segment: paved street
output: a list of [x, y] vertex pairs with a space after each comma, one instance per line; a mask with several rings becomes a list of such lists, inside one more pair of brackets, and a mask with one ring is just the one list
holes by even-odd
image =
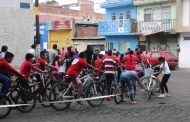
[[123, 121], [132, 122], [162, 122], [160, 121], [167, 122], [189, 122], [190, 120], [190, 72], [186, 71], [174, 71], [170, 80], [169, 81], [169, 88], [172, 96], [164, 99], [153, 97], [150, 101], [146, 101], [143, 92], [138, 92], [137, 97], [138, 102], [139, 100], [139, 105], [131, 105], [124, 103], [117, 105], [113, 102], [104, 101], [103, 106], [96, 108], [91, 107], [88, 105], [81, 106], [75, 103], [72, 104], [71, 108], [65, 111], [59, 112], [56, 111], [51, 108], [44, 108], [40, 106], [36, 107], [32, 112], [25, 114], [21, 113], [17, 110], [13, 110], [11, 114], [6, 118], [0, 121], [3, 122], [59, 122], [114, 122], [125, 122]]

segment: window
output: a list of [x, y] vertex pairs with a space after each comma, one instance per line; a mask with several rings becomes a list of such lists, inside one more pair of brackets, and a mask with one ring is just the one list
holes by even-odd
[[166, 7], [162, 7], [162, 20], [171, 19], [171, 6], [164, 6]]
[[114, 13], [112, 13], [112, 20], [116, 20], [116, 14]]
[[150, 8], [146, 9], [144, 9], [144, 20], [145, 22], [152, 21], [152, 9]]
[[130, 42], [126, 41], [119, 41], [119, 51], [126, 52], [129, 47], [130, 49]]
[[167, 52], [168, 57], [171, 58], [176, 58], [176, 56], [170, 52]]
[[162, 13], [162, 12], [161, 8], [154, 8], [152, 12], [152, 20], [156, 21], [157, 19], [158, 21], [162, 19], [162, 15], [161, 17]]
[[184, 37], [184, 40], [190, 40], [190, 37]]
[[108, 50], [112, 50], [113, 48], [113, 44], [114, 46], [113, 42], [107, 42], [107, 48]]
[[126, 15], [126, 19], [131, 19], [131, 11], [127, 11]]
[[162, 55], [158, 52], [153, 52], [151, 57], [156, 58], [160, 57]]

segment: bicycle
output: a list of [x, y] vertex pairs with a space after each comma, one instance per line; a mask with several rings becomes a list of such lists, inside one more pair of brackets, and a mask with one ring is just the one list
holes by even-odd
[[148, 100], [150, 100], [152, 95], [156, 93], [159, 93], [160, 91], [160, 87], [159, 86], [160, 82], [157, 76], [153, 75], [154, 71], [155, 70], [150, 67], [149, 69], [150, 71], [150, 75], [149, 75], [145, 77], [141, 78], [141, 80], [144, 85], [144, 87], [147, 101]]
[[[2, 106], [7, 105], [11, 105], [12, 103], [10, 99], [8, 99], [10, 98], [5, 95], [1, 94], [0, 95], [0, 119], [4, 118], [9, 115], [11, 111], [11, 107], [1, 107]], [[0, 89], [0, 91], [1, 91], [1, 90]]]
[[10, 100], [16, 104], [28, 104], [28, 106], [17, 106], [16, 108], [20, 111], [24, 113], [30, 112], [35, 106], [36, 104], [36, 98], [34, 94], [27, 88], [23, 87], [23, 83], [21, 83], [25, 81], [23, 81], [19, 78], [16, 79], [16, 84], [12, 86], [11, 87], [9, 90], [8, 94], [7, 95], [10, 99]]
[[[50, 91], [49, 100], [50, 102], [57, 101], [71, 100], [77, 98], [75, 97], [77, 94], [77, 89], [74, 88], [72, 82], [71, 82], [67, 84], [63, 83], [58, 84]], [[91, 74], [89, 74], [84, 76], [79, 80], [84, 80], [83, 85], [85, 86], [82, 94], [83, 98], [87, 98], [97, 96], [103, 95], [103, 90], [101, 84], [95, 82], [91, 76]], [[58, 111], [64, 110], [68, 108], [70, 106], [71, 102], [68, 102], [64, 103], [58, 103], [58, 106], [57, 103], [53, 103], [51, 104], [52, 108]], [[95, 100], [87, 100], [88, 104], [92, 106], [93, 107], [97, 107], [101, 105], [103, 103], [104, 99], [97, 99]], [[70, 81], [68, 76], [67, 78], [66, 76], [66, 81]]]
[[[114, 100], [116, 104], [120, 104], [122, 101], [123, 103], [125, 98], [129, 98], [128, 94], [128, 90], [126, 84], [127, 83], [123, 84], [125, 86], [121, 86], [117, 88], [115, 94], [117, 96], [114, 96]], [[133, 81], [129, 81], [132, 82], [134, 91], [134, 97], [135, 99], [136, 91], [136, 83]]]

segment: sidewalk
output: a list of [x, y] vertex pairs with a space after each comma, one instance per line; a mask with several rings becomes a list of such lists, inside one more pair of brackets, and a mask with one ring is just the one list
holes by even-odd
[[180, 69], [176, 69], [176, 71], [189, 72], [190, 72], [190, 68], [178, 68]]

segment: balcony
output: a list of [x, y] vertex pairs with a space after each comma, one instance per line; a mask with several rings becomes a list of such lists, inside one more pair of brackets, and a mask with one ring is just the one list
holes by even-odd
[[127, 19], [129, 20], [114, 20], [100, 21], [98, 27], [98, 34], [103, 36], [110, 35], [130, 35], [137, 32], [137, 23], [134, 21]]
[[138, 6], [143, 5], [152, 4], [155, 3], [153, 4], [158, 3], [170, 2], [174, 2], [176, 0], [134, 0], [134, 5]]
[[116, 0], [118, 1], [114, 0], [108, 0], [100, 5], [102, 9], [103, 8], [108, 8], [119, 7], [124, 6], [133, 5], [133, 0]]
[[140, 33], [144, 35], [148, 35], [160, 32], [175, 32], [176, 30], [176, 20], [172, 19], [169, 19], [165, 20], [156, 21], [144, 22], [138, 22], [137, 27], [137, 33]]

